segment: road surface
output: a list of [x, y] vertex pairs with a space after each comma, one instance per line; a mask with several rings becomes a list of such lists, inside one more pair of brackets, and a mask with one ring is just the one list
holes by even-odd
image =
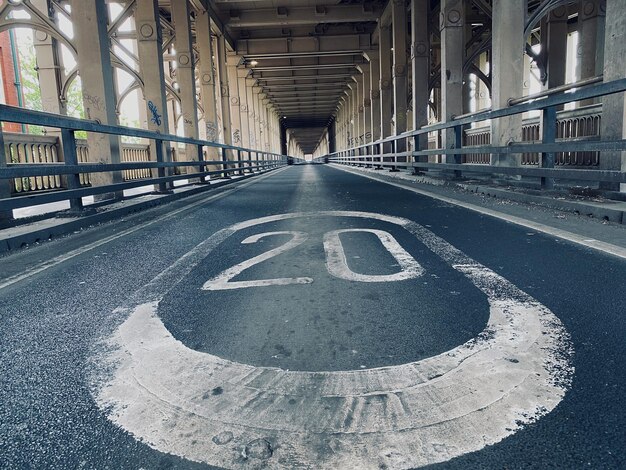
[[217, 192], [180, 201], [0, 258], [0, 468], [418, 468], [625, 468], [626, 358], [626, 262], [622, 259], [457, 206], [322, 165], [304, 165], [282, 169]]

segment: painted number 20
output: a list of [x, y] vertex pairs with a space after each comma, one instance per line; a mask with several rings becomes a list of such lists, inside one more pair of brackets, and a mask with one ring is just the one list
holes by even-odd
[[[344, 229], [327, 232], [324, 236], [323, 240], [326, 257], [326, 266], [329, 273], [338, 278], [346, 280], [364, 282], [385, 282], [405, 280], [418, 277], [423, 274], [423, 267], [405, 250], [401, 246], [392, 235], [385, 231], [373, 229]], [[277, 235], [291, 235], [290, 239], [282, 245], [228, 268], [209, 280], [202, 286], [202, 290], [227, 290], [251, 287], [261, 287], [274, 285], [305, 284], [313, 283], [313, 279], [309, 277], [279, 278], [244, 281], [230, 281], [236, 276], [253, 266], [294, 248], [305, 242], [308, 237], [307, 233], [295, 231], [278, 231], [258, 234], [246, 238], [240, 243], [245, 244], [255, 243], [266, 237]], [[400, 271], [394, 274], [380, 275], [370, 275], [355, 273], [348, 266], [344, 248], [339, 235], [348, 232], [363, 232], [375, 234], [382, 244], [394, 258], [400, 267]]]

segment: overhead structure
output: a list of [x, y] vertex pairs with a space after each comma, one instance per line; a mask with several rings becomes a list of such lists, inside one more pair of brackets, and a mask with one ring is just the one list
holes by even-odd
[[[331, 152], [372, 144], [368, 152], [399, 153], [436, 147], [489, 142], [502, 145], [522, 139], [533, 140], [535, 130], [524, 122], [528, 116], [499, 120], [480, 132], [470, 129], [462, 135], [446, 130], [408, 142], [374, 144], [377, 140], [492, 106], [495, 110], [507, 106], [510, 99], [569, 82], [607, 75], [615, 79], [623, 75], [622, 45], [611, 46], [622, 29], [625, 14], [619, 7], [621, 0], [608, 0], [617, 15], [606, 17], [607, 0], [390, 0], [90, 0], [101, 8], [108, 6], [108, 28], [99, 28], [97, 39], [103, 51], [109, 43], [111, 68], [101, 55], [81, 54], [82, 44], [76, 44], [77, 32], [92, 31], [75, 0], [13, 0], [0, 3], [0, 30], [29, 26], [40, 32], [36, 44], [40, 87], [48, 109], [65, 112], [68, 91], [76, 77], [81, 77], [86, 111], [93, 112], [93, 89], [103, 90], [96, 95], [120, 116], [120, 103], [138, 89], [143, 127], [272, 152], [296, 151], [300, 157]], [[582, 124], [562, 127], [572, 134], [557, 137], [598, 137], [602, 129], [605, 135], [622, 136], [623, 99], [608, 101], [601, 110], [597, 99], [580, 104], [597, 106], [575, 119]], [[478, 163], [502, 166], [539, 165], [539, 157], [531, 155], [419, 156], [438, 162]], [[609, 170], [619, 168], [625, 158], [620, 151], [604, 157], [577, 152], [565, 164], [580, 167], [594, 166]], [[108, 161], [118, 161], [120, 149], [110, 142], [111, 151], [97, 151]], [[181, 160], [194, 149], [172, 148], [173, 159]], [[599, 120], [607, 110], [614, 118], [586, 126], [584, 119]], [[78, 64], [70, 70], [62, 55], [73, 55]], [[99, 86], [90, 70], [106, 70]], [[117, 77], [120, 72], [132, 79], [127, 86]], [[107, 122], [117, 119], [108, 108]], [[239, 158], [232, 152], [225, 152], [224, 158]], [[71, 23], [75, 36], [67, 34]], [[15, 81], [7, 76], [4, 84]]]
[[365, 2], [322, 0], [301, 0], [278, 2], [269, 0], [255, 1], [232, 1], [219, 0], [211, 2], [216, 13], [235, 43], [235, 53], [240, 60], [239, 65], [248, 69], [248, 75], [259, 89], [264, 102], [270, 104], [280, 115], [282, 127], [295, 130], [290, 135], [297, 140], [304, 154], [313, 154], [322, 140], [329, 126], [336, 117], [340, 99], [347, 92], [356, 75], [360, 75], [359, 67], [369, 63], [363, 54], [374, 47], [371, 40], [386, 2], [379, 0]]

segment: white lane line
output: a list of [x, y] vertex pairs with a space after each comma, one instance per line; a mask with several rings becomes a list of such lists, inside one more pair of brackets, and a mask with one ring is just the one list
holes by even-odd
[[184, 212], [214, 201], [224, 197], [268, 177], [284, 170], [286, 168], [282, 168], [265, 175], [260, 176], [235, 187], [229, 188], [217, 194], [168, 213], [158, 218], [132, 227], [73, 250], [41, 263], [31, 268], [24, 272], [2, 280], [0, 283], [0, 290], [12, 285], [60, 264], [68, 260], [113, 241], [143, 229], [156, 223], [159, 223], [172, 218]]
[[422, 195], [458, 206], [486, 215], [490, 216], [521, 226], [539, 231], [571, 242], [580, 245], [622, 258], [626, 260], [626, 248], [593, 239], [589, 239], [584, 236], [536, 222], [528, 220], [512, 215], [506, 214], [501, 212], [433, 193], [426, 190], [416, 188], [399, 183], [392, 182], [382, 178], [352, 170], [336, 165], [332, 165], [333, 168], [390, 185]]
[[[405, 469], [442, 462], [498, 442], [553, 410], [571, 386], [573, 371], [569, 336], [558, 318], [550, 310], [494, 272], [475, 261], [427, 229], [407, 219], [363, 212], [324, 211], [309, 213], [282, 214], [243, 222], [216, 232], [141, 289], [115, 313], [126, 318], [93, 356], [92, 392], [97, 403], [109, 419], [151, 447], [191, 460], [227, 468]], [[286, 219], [321, 217], [361, 218], [394, 223], [407, 231], [487, 296], [490, 318], [484, 330], [475, 338], [444, 353], [420, 361], [394, 366], [346, 371], [310, 372], [251, 366], [190, 349], [172, 336], [158, 317], [158, 304], [169, 291], [175, 291], [188, 274], [237, 230]], [[207, 297], [206, 308], [222, 308]]]
[[[405, 280], [420, 277], [423, 273], [423, 269], [419, 263], [402, 247], [392, 235], [385, 231], [374, 229], [342, 229], [328, 232], [324, 236], [324, 246], [326, 254], [326, 266], [329, 273], [337, 278], [354, 281], [365, 282], [387, 282]], [[344, 248], [339, 236], [343, 233], [354, 233], [365, 232], [375, 234], [382, 244], [397, 262], [401, 269], [399, 272], [386, 275], [368, 275], [356, 273], [349, 268], [346, 257]]]

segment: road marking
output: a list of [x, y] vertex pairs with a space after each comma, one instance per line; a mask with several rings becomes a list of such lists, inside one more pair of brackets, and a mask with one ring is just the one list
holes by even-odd
[[[326, 254], [326, 264], [328, 272], [332, 275], [338, 278], [347, 280], [363, 282], [387, 282], [405, 280], [418, 277], [423, 274], [423, 270], [420, 264], [407, 252], [402, 247], [390, 233], [381, 230], [371, 229], [343, 229], [329, 232], [324, 235], [324, 246]], [[349, 268], [346, 258], [344, 249], [340, 239], [339, 235], [343, 233], [353, 233], [356, 232], [365, 232], [375, 234], [383, 245], [395, 259], [401, 268], [399, 272], [387, 275], [368, 275], [356, 273]]]
[[[122, 323], [94, 354], [92, 389], [94, 399], [110, 420], [153, 448], [191, 460], [228, 468], [405, 469], [444, 461], [494, 444], [553, 410], [570, 387], [573, 374], [570, 337], [558, 318], [546, 307], [485, 266], [479, 264], [435, 234], [408, 219], [364, 212], [321, 211], [309, 213], [281, 214], [238, 223], [213, 234], [132, 296], [128, 303], [115, 311]], [[447, 352], [416, 362], [380, 368], [322, 372], [293, 371], [247, 365], [190, 349], [173, 337], [157, 316], [159, 301], [226, 239], [241, 229], [289, 219], [323, 217], [357, 218], [388, 222], [404, 228], [457, 272], [461, 273], [488, 298], [489, 320], [484, 330], [475, 338]]]
[[[403, 249], [391, 234], [382, 230], [368, 229], [344, 229], [329, 232], [324, 234], [323, 241], [326, 257], [326, 266], [329, 274], [341, 279], [362, 282], [387, 282], [411, 279], [423, 275], [423, 269], [412, 256]], [[235, 277], [255, 265], [261, 263], [292, 249], [305, 242], [309, 236], [306, 232], [287, 231], [269, 232], [253, 235], [243, 240], [241, 244], [250, 244], [268, 236], [283, 235], [292, 235], [291, 239], [282, 245], [252, 258], [239, 263], [210, 279], [202, 286], [202, 290], [229, 290], [253, 287], [267, 287], [280, 285], [301, 284], [310, 284], [314, 281], [311, 277], [282, 278], [242, 281], [230, 281]], [[365, 232], [375, 234], [384, 246], [398, 263], [401, 269], [398, 273], [386, 275], [367, 275], [356, 273], [349, 268], [342, 243], [339, 234], [349, 232]]]
[[6, 278], [0, 282], [0, 290], [19, 282], [60, 264], [68, 260], [113, 241], [136, 232], [156, 223], [159, 223], [172, 218], [184, 212], [214, 201], [245, 188], [257, 182], [285, 169], [285, 167], [274, 171], [267, 175], [260, 176], [246, 183], [225, 190], [217, 194], [168, 213], [156, 219], [136, 225], [130, 228], [78, 248], [41, 263], [29, 269], [22, 273]]
[[528, 220], [501, 212], [433, 193], [426, 190], [420, 189], [389, 181], [385, 179], [355, 171], [336, 165], [332, 165], [333, 168], [390, 185], [432, 198], [500, 219], [514, 224], [539, 231], [568, 241], [577, 244], [621, 258], [626, 260], [626, 248], [598, 240], [585, 238], [584, 236], [536, 222]]
[[308, 237], [307, 233], [294, 231], [276, 231], [253, 235], [245, 239], [240, 243], [245, 244], [255, 243], [261, 239], [269, 236], [282, 235], [292, 235], [292, 238], [282, 245], [252, 258], [244, 261], [222, 272], [216, 276], [208, 280], [202, 287], [203, 290], [229, 290], [241, 288], [258, 287], [265, 287], [277, 285], [304, 284], [312, 283], [313, 279], [308, 277], [286, 278], [279, 278], [258, 280], [242, 281], [229, 281], [243, 272], [253, 266], [294, 248], [305, 242]]

